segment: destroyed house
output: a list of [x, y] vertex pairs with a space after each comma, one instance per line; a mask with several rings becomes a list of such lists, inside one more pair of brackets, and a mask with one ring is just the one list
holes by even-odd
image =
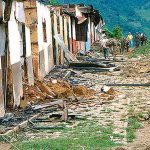
[[[6, 0], [4, 1], [0, 0], [0, 116], [3, 116], [8, 109], [9, 108], [14, 108], [19, 107], [21, 103], [25, 98], [24, 94], [25, 92], [25, 85], [34, 86], [37, 80], [41, 80], [56, 66], [63, 65], [66, 58], [67, 59], [73, 61], [77, 60], [73, 54], [77, 54], [81, 50], [86, 51], [90, 50], [91, 44], [97, 40], [96, 33], [96, 26], [99, 30], [103, 24], [103, 20], [99, 13], [92, 8], [91, 6], [77, 5], [72, 4], [59, 6], [47, 6], [37, 1], [29, 0]], [[58, 40], [53, 36], [59, 35], [62, 37]]]
[[77, 5], [65, 5], [63, 8], [66, 15], [70, 16], [71, 24], [71, 29], [72, 29], [71, 33], [70, 46], [73, 50], [73, 53], [76, 53], [81, 50], [86, 50], [86, 51], [90, 50], [91, 44], [92, 43], [97, 40], [96, 33], [96, 27], [98, 26], [100, 27], [98, 30], [102, 27], [104, 22], [102, 17], [97, 10], [94, 10], [92, 6], [84, 6], [83, 4], [79, 4]]

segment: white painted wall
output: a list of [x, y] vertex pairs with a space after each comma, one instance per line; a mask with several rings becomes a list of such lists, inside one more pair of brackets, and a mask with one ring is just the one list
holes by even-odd
[[89, 16], [88, 18], [88, 29], [87, 33], [88, 31], [87, 36], [86, 49], [86, 51], [89, 51], [91, 47], [91, 39], [90, 41], [91, 33], [91, 21]]
[[[3, 96], [1, 100], [0, 98], [0, 117], [3, 117], [5, 113], [4, 105], [4, 101]], [[1, 68], [1, 55], [0, 57], [0, 70]], [[0, 84], [2, 84], [2, 81], [0, 81]], [[3, 93], [3, 89], [2, 91], [0, 91], [1, 92]]]
[[75, 20], [73, 18], [72, 25], [73, 37], [74, 40], [76, 40], [76, 33], [75, 24]]
[[[22, 35], [21, 30], [22, 32], [21, 25], [18, 21], [17, 22], [15, 18], [16, 10], [16, 2], [14, 1], [12, 5], [11, 15], [10, 17], [10, 21], [8, 22], [9, 42], [10, 57], [10, 61], [11, 65], [15, 64], [19, 62], [21, 62], [21, 57], [20, 57], [22, 53], [23, 49]], [[19, 95], [20, 93], [19, 97], [17, 92], [13, 90], [14, 100], [14, 106], [19, 106], [20, 104], [20, 97], [23, 96], [23, 92], [22, 87], [20, 87], [20, 91]], [[22, 84], [22, 82], [21, 78], [22, 78], [21, 76], [18, 82], [21, 86]], [[13, 84], [14, 87], [14, 84], [18, 84], [16, 83]]]
[[[42, 4], [38, 2], [37, 3], [37, 8], [38, 24], [38, 42], [39, 52], [43, 50], [44, 50], [45, 62], [45, 70], [47, 74], [50, 70], [50, 68], [48, 53], [48, 47], [50, 46], [52, 38], [51, 40], [51, 25], [50, 12], [49, 8]], [[44, 19], [46, 23], [46, 28], [47, 42], [44, 42], [43, 35], [43, 23]]]
[[37, 3], [37, 8], [38, 24], [38, 37], [39, 51], [43, 50], [43, 46], [45, 43], [43, 40], [43, 25], [42, 25], [44, 18], [46, 22], [46, 27], [47, 41], [46, 43], [50, 44], [50, 33], [51, 35], [50, 31], [51, 33], [50, 26], [50, 21], [51, 23], [50, 18], [50, 12], [49, 8], [42, 4], [38, 2]]
[[24, 6], [22, 2], [16, 2], [16, 19], [20, 22], [25, 23], [25, 17]]
[[26, 41], [26, 57], [28, 57], [32, 55], [31, 50], [31, 41], [30, 32], [30, 28], [26, 27], [25, 27]]
[[18, 23], [16, 22], [14, 14], [15, 14], [15, 6], [16, 2], [13, 2], [12, 7], [12, 9], [9, 23], [8, 24], [9, 40], [10, 57], [11, 64], [14, 64], [20, 61], [20, 44], [19, 39], [20, 41], [19, 37], [20, 39], [19, 30]]
[[5, 43], [5, 28], [3, 24], [0, 24], [0, 56], [3, 56], [4, 55]]
[[[9, 40], [10, 57], [10, 60], [11, 64], [14, 64], [20, 61], [21, 60], [20, 56], [22, 56], [23, 52], [23, 48], [22, 31], [22, 27], [21, 23], [19, 23], [16, 19], [16, 17], [19, 21], [24, 22], [25, 18], [24, 17], [24, 13], [23, 2], [22, 4], [14, 1], [12, 5], [11, 15], [10, 17], [10, 21], [8, 23]], [[21, 16], [22, 14], [23, 16]]]

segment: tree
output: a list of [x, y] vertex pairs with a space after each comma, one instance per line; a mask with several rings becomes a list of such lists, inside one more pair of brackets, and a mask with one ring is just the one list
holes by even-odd
[[50, 5], [58, 5], [59, 4], [57, 0], [48, 0], [47, 4]]
[[123, 31], [121, 27], [118, 26], [114, 28], [113, 31], [113, 37], [119, 39], [121, 39], [123, 36]]
[[113, 32], [111, 32], [108, 28], [104, 28], [105, 33], [108, 38], [113, 38]]

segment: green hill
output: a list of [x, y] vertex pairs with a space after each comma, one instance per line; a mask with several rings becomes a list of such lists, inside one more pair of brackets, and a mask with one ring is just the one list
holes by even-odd
[[146, 35], [150, 37], [150, 1], [148, 0], [58, 0], [60, 4], [65, 3], [83, 3], [88, 5], [92, 4], [95, 8], [99, 10], [103, 16], [105, 21], [108, 28], [111, 29], [114, 27], [119, 25], [120, 26], [123, 28], [125, 34], [127, 34], [129, 31], [133, 33], [133, 34], [136, 32], [142, 32], [146, 33]]

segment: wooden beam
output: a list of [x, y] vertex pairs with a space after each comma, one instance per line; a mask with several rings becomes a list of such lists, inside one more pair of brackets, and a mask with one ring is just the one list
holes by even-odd
[[[59, 58], [58, 47], [58, 43], [56, 39], [55, 42], [55, 47], [56, 61], [56, 65], [59, 65]], [[58, 34], [57, 23], [57, 16], [54, 12], [53, 16], [54, 14], [54, 35], [57, 35]]]
[[[60, 33], [62, 37], [63, 40], [64, 38], [64, 31], [63, 28], [64, 30], [63, 25], [63, 17], [61, 16], [59, 16], [60, 24]], [[61, 49], [61, 65], [65, 64], [64, 63], [64, 52], [62, 48]]]
[[121, 86], [125, 86], [136, 87], [142, 87], [140, 86], [146, 87], [150, 87], [150, 84], [149, 83], [141, 84], [143, 83], [139, 84], [133, 84], [135, 83], [131, 84], [119, 84], [115, 83], [117, 84], [105, 84], [108, 86], [119, 86], [117, 87]]
[[0, 57], [0, 117], [3, 117], [5, 113], [4, 99], [3, 89], [2, 78], [2, 73], [1, 60], [1, 55]]

